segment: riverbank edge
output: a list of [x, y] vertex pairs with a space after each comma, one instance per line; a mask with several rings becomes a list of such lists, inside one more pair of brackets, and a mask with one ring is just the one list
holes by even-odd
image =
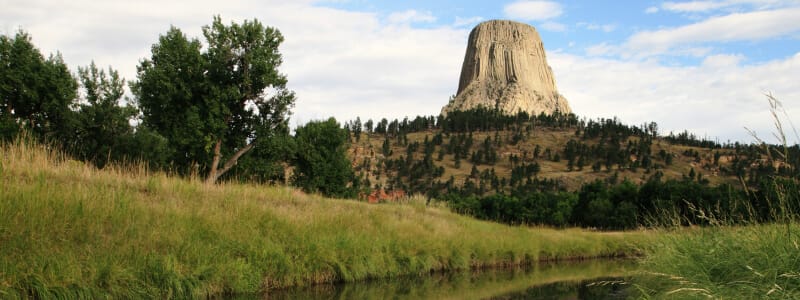
[[[310, 297], [297, 295], [319, 295], [323, 298], [331, 298], [325, 295], [343, 295], [336, 291], [354, 290], [398, 283], [403, 296], [414, 295], [422, 295], [421, 299], [488, 299], [519, 292], [532, 288], [561, 283], [578, 285], [582, 282], [596, 282], [600, 284], [627, 284], [630, 275], [635, 273], [639, 260], [632, 258], [598, 258], [594, 259], [547, 261], [528, 265], [479, 267], [468, 270], [449, 270], [434, 272], [420, 276], [406, 275], [389, 278], [380, 278], [353, 282], [331, 283], [275, 289], [268, 291], [266, 295], [234, 295], [234, 297], [252, 298], [265, 297], [280, 299], [305, 299]], [[482, 286], [472, 292], [465, 292], [451, 284], [451, 277], [454, 283], [466, 277], [468, 282], [466, 289], [472, 289], [476, 282], [484, 275], [494, 278], [492, 274], [502, 274], [501, 284], [492, 287]], [[423, 290], [430, 287], [435, 290], [437, 285], [450, 292], [434, 292], [429, 293], [408, 291], [418, 287]], [[353, 297], [353, 299], [368, 299], [365, 297]], [[404, 282], [414, 282], [410, 285], [403, 285]], [[387, 292], [382, 298], [393, 295]], [[433, 281], [432, 286], [424, 282]], [[608, 282], [611, 277], [614, 282]], [[409, 300], [414, 297], [404, 297]]]
[[531, 265], [546, 262], [637, 256], [650, 238], [646, 232], [595, 232], [577, 229], [514, 227], [476, 220], [455, 214], [446, 209], [414, 204], [376, 205], [304, 194], [291, 188], [236, 184], [206, 185], [196, 180], [176, 178], [163, 174], [152, 174], [142, 167], [113, 167], [97, 170], [39, 146], [18, 143], [0, 147], [0, 182], [5, 188], [0, 193], [0, 212], [7, 217], [0, 221], [0, 297], [5, 298], [148, 298], [212, 297], [256, 292], [265, 293], [273, 289], [322, 283], [347, 282], [490, 267]]
[[[372, 281], [376, 281], [407, 277], [419, 275], [426, 276], [433, 276], [439, 274], [445, 274], [461, 272], [469, 272], [499, 270], [522, 268], [530, 268], [538, 265], [555, 264], [563, 264], [578, 263], [596, 261], [604, 261], [627, 260], [634, 262], [639, 259], [643, 258], [643, 253], [638, 252], [631, 254], [621, 253], [612, 255], [594, 256], [581, 256], [557, 258], [541, 258], [535, 261], [528, 261], [512, 264], [503, 263], [499, 264], [480, 264], [471, 266], [467, 269], [445, 269], [431, 270], [421, 273], [398, 274], [388, 277], [374, 277], [351, 281], [333, 281], [313, 283], [305, 285], [301, 285], [278, 287], [264, 291], [264, 294], [268, 295], [275, 292], [282, 292], [293, 288], [312, 287], [317, 285], [346, 284], [368, 283]], [[619, 274], [614, 274], [614, 276], [619, 276]]]

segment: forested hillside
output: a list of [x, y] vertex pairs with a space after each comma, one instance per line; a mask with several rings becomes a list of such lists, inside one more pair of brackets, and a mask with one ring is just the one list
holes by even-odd
[[[353, 166], [363, 185], [392, 194], [424, 194], [431, 198], [450, 202], [454, 208], [478, 217], [512, 223], [542, 223], [561, 226], [569, 224], [613, 228], [629, 228], [648, 222], [648, 215], [664, 209], [676, 210], [677, 222], [700, 222], [694, 219], [688, 220], [692, 209], [713, 208], [740, 217], [749, 210], [763, 210], [763, 218], [768, 218], [768, 208], [760, 207], [758, 191], [766, 191], [770, 185], [766, 183], [775, 176], [797, 176], [798, 146], [782, 148], [757, 144], [721, 143], [697, 137], [689, 132], [661, 134], [655, 122], [636, 126], [627, 125], [615, 118], [590, 120], [562, 114], [531, 116], [524, 113], [509, 117], [492, 110], [479, 109], [436, 117], [432, 116], [390, 121], [386, 120], [361, 122], [359, 118], [344, 125], [350, 133], [351, 146], [349, 152]], [[776, 153], [766, 152], [766, 148], [787, 152], [788, 161]], [[729, 211], [736, 202], [742, 206]], [[726, 209], [719, 208], [723, 201]]]

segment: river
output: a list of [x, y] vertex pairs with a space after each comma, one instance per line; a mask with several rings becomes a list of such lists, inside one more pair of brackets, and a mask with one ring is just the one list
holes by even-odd
[[267, 295], [254, 295], [234, 297], [238, 299], [415, 299], [597, 299], [622, 299], [626, 298], [629, 285], [624, 280], [635, 268], [635, 263], [629, 260], [588, 260], [573, 262], [544, 263], [528, 267], [504, 268], [496, 268], [468, 271], [438, 273], [387, 279], [381, 279], [351, 283], [329, 284], [270, 291]]

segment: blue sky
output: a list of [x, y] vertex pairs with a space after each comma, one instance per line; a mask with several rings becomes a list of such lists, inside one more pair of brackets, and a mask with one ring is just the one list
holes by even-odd
[[[587, 52], [587, 48], [601, 44], [619, 44], [638, 32], [672, 28], [690, 25], [711, 18], [734, 14], [799, 7], [800, 1], [637, 1], [628, 0], [608, 1], [373, 1], [334, 1], [320, 5], [354, 11], [375, 12], [387, 19], [394, 13], [413, 11], [423, 17], [412, 25], [419, 28], [432, 28], [443, 26], [474, 25], [476, 20], [505, 19], [511, 18], [536, 26], [549, 49], [577, 55], [593, 54]], [[746, 39], [722, 42], [697, 42], [692, 44], [698, 48], [709, 48], [705, 54], [735, 53], [745, 55], [748, 63], [758, 63], [795, 54], [798, 49], [799, 34], [795, 29], [792, 33], [764, 39]], [[560, 12], [542, 16], [526, 16], [524, 11], [516, 14], [509, 14], [509, 7], [516, 3], [549, 3]], [[673, 64], [689, 65], [702, 63], [702, 55], [661, 55], [660, 59]]]
[[207, 0], [73, 1], [37, 0], [0, 0], [0, 33], [12, 34], [20, 28], [29, 32], [44, 53], [59, 51], [74, 70], [91, 62], [118, 69], [127, 80], [135, 80], [135, 67], [140, 59], [148, 56], [150, 47], [173, 24], [191, 36], [201, 37], [200, 28], [218, 14], [227, 22], [255, 18], [282, 31], [287, 41], [280, 47], [285, 59], [281, 70], [289, 76], [289, 86], [299, 95], [292, 122], [297, 124], [333, 116], [340, 120], [437, 114], [456, 89], [468, 33], [478, 22], [493, 19], [509, 19], [534, 25], [542, 37], [558, 88], [578, 115], [593, 118], [615, 116], [632, 125], [656, 120], [664, 132], [685, 130], [720, 141], [752, 141], [744, 126], [771, 142], [772, 125], [764, 92], [771, 92], [782, 101], [788, 115], [787, 123], [800, 123], [800, 0], [552, 1], [472, 1], [258, 0], [222, 1]]

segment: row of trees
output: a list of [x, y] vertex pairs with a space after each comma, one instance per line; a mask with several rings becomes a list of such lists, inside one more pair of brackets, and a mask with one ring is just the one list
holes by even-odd
[[798, 190], [798, 180], [783, 178], [764, 179], [749, 192], [724, 184], [712, 187], [687, 179], [662, 181], [658, 176], [640, 185], [636, 185], [629, 181], [613, 184], [599, 180], [585, 184], [577, 191], [548, 191], [507, 194], [500, 193], [487, 196], [448, 194], [441, 198], [457, 211], [482, 219], [512, 224], [543, 224], [555, 226], [579, 226], [606, 229], [631, 229], [639, 226], [705, 224], [712, 222], [738, 223], [783, 221], [784, 217], [800, 214], [800, 194], [789, 192]]
[[102, 168], [109, 160], [142, 159], [159, 164], [158, 153], [162, 152], [163, 141], [146, 129], [135, 131], [129, 121], [139, 113], [135, 107], [121, 104], [125, 83], [116, 71], [110, 68], [106, 71], [99, 68], [93, 63], [88, 66], [79, 68], [76, 79], [58, 53], [45, 58], [32, 43], [29, 35], [20, 31], [14, 37], [0, 36], [0, 140], [9, 141], [24, 132], [39, 140], [57, 144], [77, 158], [91, 162]]
[[594, 120], [579, 118], [575, 115], [562, 113], [531, 115], [525, 112], [520, 112], [515, 115], [508, 115], [498, 110], [480, 107], [472, 110], [451, 112], [447, 115], [431, 116], [417, 116], [413, 119], [408, 118], [389, 120], [384, 118], [376, 122], [371, 119], [363, 122], [361, 118], [345, 123], [345, 127], [355, 138], [360, 138], [360, 133], [375, 134], [383, 135], [387, 137], [395, 137], [410, 133], [437, 130], [443, 133], [461, 133], [495, 131], [529, 132], [538, 127], [566, 129], [574, 128], [577, 136], [587, 139], [600, 139], [600, 141], [621, 141], [633, 136], [646, 136], [652, 139], [660, 138], [671, 144], [710, 149], [724, 149], [731, 150], [751, 147], [753, 145], [738, 142], [721, 144], [706, 138], [700, 138], [686, 131], [678, 133], [670, 132], [666, 134], [662, 134], [657, 123], [651, 122], [635, 126], [625, 124], [616, 118], [602, 118]]
[[137, 79], [129, 84], [133, 97], [124, 99], [125, 80], [112, 68], [100, 69], [93, 63], [79, 69], [75, 78], [59, 54], [45, 58], [33, 44], [29, 35], [21, 31], [13, 37], [0, 36], [0, 140], [10, 141], [24, 132], [39, 141], [58, 146], [76, 158], [90, 162], [101, 168], [113, 161], [123, 163], [134, 162], [147, 163], [151, 168], [183, 175], [201, 175], [210, 184], [221, 179], [264, 182], [283, 180], [287, 163], [296, 167], [293, 183], [309, 191], [335, 196], [354, 196], [358, 185], [345, 155], [347, 135], [335, 119], [311, 122], [298, 128], [294, 137], [290, 135], [288, 122], [295, 99], [294, 93], [286, 88], [287, 78], [277, 70], [283, 60], [278, 48], [284, 38], [277, 29], [265, 26], [256, 20], [224, 25], [219, 17], [215, 17], [211, 25], [203, 27], [204, 41], [186, 36], [180, 29], [172, 27], [151, 47], [151, 56], [142, 60], [137, 67]]
[[511, 130], [516, 132], [524, 130], [528, 132], [539, 126], [554, 128], [566, 128], [586, 125], [584, 121], [580, 120], [573, 114], [564, 114], [557, 112], [553, 114], [542, 113], [533, 117], [526, 112], [520, 112], [515, 115], [508, 115], [499, 110], [479, 107], [465, 111], [454, 111], [447, 115], [431, 116], [417, 116], [413, 119], [405, 118], [401, 120], [397, 119], [390, 121], [384, 118], [375, 123], [372, 119], [362, 123], [360, 116], [352, 121], [346, 122], [344, 128], [353, 134], [354, 138], [359, 139], [362, 132], [369, 134], [378, 134], [387, 137], [397, 137], [411, 133], [435, 130], [439, 130], [444, 134]]

